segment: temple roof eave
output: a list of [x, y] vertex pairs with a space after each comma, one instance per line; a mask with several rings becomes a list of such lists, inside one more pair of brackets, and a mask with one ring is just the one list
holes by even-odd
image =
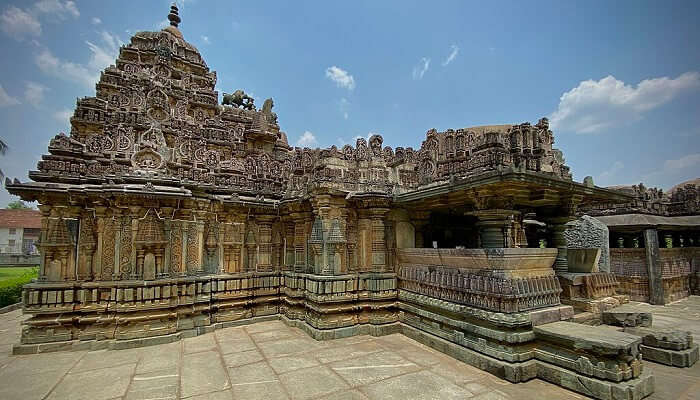
[[145, 184], [146, 185], [132, 184], [72, 184], [40, 182], [27, 182], [23, 183], [16, 181], [13, 183], [6, 183], [6, 188], [10, 194], [19, 196], [26, 201], [35, 201], [43, 195], [50, 194], [85, 195], [84, 196], [105, 194], [106, 195], [119, 195], [127, 194], [166, 197], [188, 198], [193, 196], [192, 191], [188, 189], [175, 187]]
[[394, 195], [394, 203], [409, 205], [421, 201], [443, 196], [461, 191], [468, 191], [508, 183], [514, 184], [523, 183], [539, 187], [546, 186], [547, 189], [559, 194], [564, 194], [570, 196], [579, 196], [582, 203], [603, 203], [628, 202], [633, 197], [625, 193], [599, 187], [593, 187], [541, 173], [526, 171], [515, 171], [510, 169], [503, 171], [492, 171], [462, 179], [458, 178], [440, 183], [422, 187], [417, 189]]
[[600, 216], [593, 217], [595, 218], [610, 228], [616, 230], [639, 230], [653, 228], [666, 230], [683, 229], [696, 229], [700, 228], [700, 215], [690, 216], [665, 216], [642, 214], [622, 214], [618, 215]]

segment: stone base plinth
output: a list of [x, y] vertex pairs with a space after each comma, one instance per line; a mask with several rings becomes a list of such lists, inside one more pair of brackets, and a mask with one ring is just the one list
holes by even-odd
[[698, 345], [694, 344], [691, 348], [684, 350], [673, 350], [640, 345], [640, 349], [644, 359], [650, 361], [680, 368], [689, 367], [695, 364], [700, 356]]

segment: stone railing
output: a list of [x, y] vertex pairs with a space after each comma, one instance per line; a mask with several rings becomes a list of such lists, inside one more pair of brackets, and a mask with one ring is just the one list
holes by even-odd
[[552, 266], [557, 253], [556, 249], [399, 249], [397, 253], [400, 262], [399, 281], [399, 288], [439, 299], [492, 311], [511, 313], [551, 306], [560, 304], [561, 287], [553, 271]]
[[419, 248], [404, 248], [397, 250], [398, 261], [402, 265], [426, 265], [443, 266], [483, 275], [509, 277], [532, 277], [554, 275], [552, 267], [557, 254], [557, 249], [551, 248], [503, 248], [481, 249], [441, 249]]

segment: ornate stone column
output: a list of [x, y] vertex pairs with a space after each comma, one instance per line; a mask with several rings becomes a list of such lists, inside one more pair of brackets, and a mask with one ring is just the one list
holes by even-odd
[[261, 215], [256, 217], [256, 221], [258, 225], [258, 230], [259, 234], [258, 239], [258, 257], [257, 272], [270, 272], [273, 270], [272, 265], [272, 223], [275, 217], [266, 215]]
[[[158, 278], [166, 278], [171, 276], [171, 267], [170, 263], [171, 257], [171, 247], [167, 242], [164, 248], [163, 253], [162, 266], [159, 272]], [[165, 240], [169, 242], [171, 237], [170, 226], [170, 220], [166, 218], [172, 216], [173, 211], [173, 207], [163, 207], [161, 210], [162, 214], [165, 218], [163, 222], [164, 234]]]
[[549, 220], [552, 237], [553, 245], [557, 248], [558, 252], [555, 261], [554, 268], [557, 274], [568, 272], [567, 242], [563, 232], [567, 229], [567, 223], [571, 220], [567, 217], [553, 218]]
[[284, 270], [289, 271], [293, 271], [295, 263], [295, 223], [292, 219], [291, 221], [285, 220], [283, 223], [284, 235], [283, 250], [284, 256], [283, 266]]
[[112, 208], [112, 230], [114, 239], [112, 246], [114, 246], [114, 264], [111, 276], [111, 280], [120, 280], [122, 272], [121, 267], [121, 247], [122, 225], [122, 214], [124, 210], [117, 208]]
[[307, 225], [310, 218], [310, 213], [304, 212], [300, 212], [298, 213], [292, 213], [291, 216], [294, 222], [294, 264], [293, 268], [295, 272], [306, 272], [306, 257]]
[[372, 235], [372, 241], [371, 250], [372, 254], [371, 258], [372, 262], [372, 272], [387, 272], [386, 253], [385, 224], [384, 220], [386, 213], [390, 210], [387, 208], [372, 208], [370, 212]]
[[489, 209], [470, 212], [466, 214], [479, 218], [476, 224], [479, 230], [480, 240], [482, 248], [503, 248], [514, 247], [516, 243], [512, 240], [513, 232], [513, 227], [516, 217], [520, 214], [518, 211], [506, 209]]
[[562, 199], [559, 207], [558, 214], [545, 220], [552, 233], [552, 244], [558, 251], [554, 266], [555, 272], [559, 274], [568, 272], [568, 260], [567, 243], [564, 232], [567, 228], [567, 223], [575, 219], [576, 211], [578, 204], [581, 200], [580, 196], [570, 196]]
[[38, 207], [41, 212], [42, 216], [41, 223], [40, 239], [38, 244], [38, 248], [40, 252], [40, 264], [38, 278], [39, 281], [47, 281], [47, 276], [46, 271], [47, 267], [46, 263], [47, 253], [45, 249], [42, 245], [42, 243], [46, 243], [49, 226], [49, 217], [51, 209], [51, 206], [45, 205], [39, 205]]
[[415, 231], [415, 248], [421, 248], [426, 247], [425, 238], [425, 229], [429, 222], [430, 218], [430, 211], [415, 211], [411, 213], [411, 223], [413, 224]]

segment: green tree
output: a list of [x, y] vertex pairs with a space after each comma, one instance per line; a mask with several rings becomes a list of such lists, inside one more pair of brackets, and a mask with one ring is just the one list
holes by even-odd
[[[4, 155], [6, 152], [8, 148], [7, 144], [0, 138], [0, 155]], [[4, 174], [2, 170], [0, 168], [0, 181], [4, 179]]]
[[7, 209], [32, 209], [32, 207], [28, 205], [21, 200], [11, 201], [7, 206]]

